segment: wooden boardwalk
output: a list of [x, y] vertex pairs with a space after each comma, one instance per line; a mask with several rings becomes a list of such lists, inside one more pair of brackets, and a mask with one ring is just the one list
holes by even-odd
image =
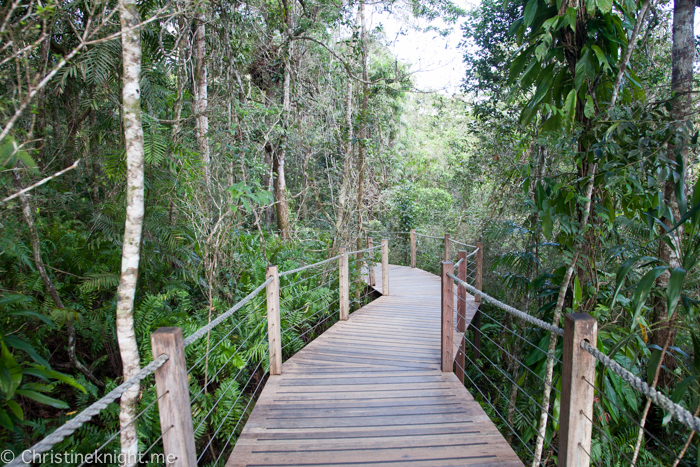
[[[282, 375], [270, 377], [227, 463], [227, 467], [250, 466], [373, 466], [377, 465], [434, 466], [523, 466], [521, 462], [481, 408], [454, 374], [440, 372], [441, 315], [440, 310], [440, 278], [422, 270], [392, 265], [389, 271], [389, 296], [383, 296], [350, 315], [349, 320], [339, 322], [283, 364]], [[376, 282], [381, 291], [381, 276]]]

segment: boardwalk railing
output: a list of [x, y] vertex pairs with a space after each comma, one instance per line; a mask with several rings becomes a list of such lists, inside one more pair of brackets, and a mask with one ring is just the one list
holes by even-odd
[[[97, 430], [83, 426], [98, 417], [102, 427], [116, 424], [115, 401], [135, 386], [141, 386], [140, 407], [125, 427], [100, 440], [93, 452], [74, 458], [79, 465], [101, 463], [127, 464], [146, 463], [193, 467], [202, 464], [217, 465], [231, 450], [268, 375], [280, 375], [285, 361], [335, 321], [348, 319], [351, 312], [364, 306], [374, 293], [375, 268], [381, 267], [381, 294], [389, 295], [389, 240], [385, 238], [377, 246], [367, 237], [367, 248], [353, 252], [341, 247], [338, 255], [320, 262], [281, 272], [273, 265], [267, 267], [263, 281], [236, 305], [185, 336], [181, 328], [160, 328], [151, 335], [150, 350], [154, 358], [147, 366], [6, 465], [15, 466], [55, 462], [47, 455], [67, 437], [83, 437]], [[611, 438], [605, 411], [614, 407], [620, 415], [636, 422], [606, 391], [603, 382], [610, 374], [650, 400], [686, 429], [700, 433], [700, 419], [645, 382], [615, 359], [597, 350], [597, 321], [585, 313], [566, 314], [563, 329], [499, 301], [482, 290], [483, 266], [483, 244], [468, 245], [448, 236], [437, 237], [411, 231], [398, 233], [400, 243], [408, 246], [404, 259], [412, 267], [441, 268], [441, 370], [455, 373], [464, 384], [464, 380], [490, 416], [499, 421], [507, 440], [521, 451], [521, 457], [532, 456], [535, 465], [554, 465], [576, 467], [597, 463], [602, 457], [593, 444], [614, 443]], [[139, 450], [106, 461], [98, 456], [117, 451], [118, 438], [124, 429], [132, 429], [144, 416], [158, 422], [143, 425], [157, 430], [149, 433], [140, 432]], [[691, 435], [680, 453], [661, 442], [656, 435], [637, 423], [643, 432], [668, 453], [664, 459], [631, 458], [620, 449], [615, 454], [633, 465], [689, 464], [682, 458], [690, 448]], [[559, 371], [560, 381], [541, 371], [548, 359]], [[549, 339], [563, 339], [553, 354], [545, 350]], [[534, 358], [523, 361], [524, 346], [532, 347]], [[529, 393], [528, 387], [540, 387], [544, 396]], [[505, 344], [505, 336], [512, 336], [512, 345]], [[481, 303], [489, 303], [487, 313]], [[147, 459], [149, 453], [161, 456]], [[496, 352], [482, 350], [485, 345]], [[503, 391], [504, 382], [511, 390]]]
[[[382, 267], [383, 296], [388, 294], [388, 240], [375, 247], [370, 238], [366, 249], [351, 252], [342, 246], [338, 255], [320, 262], [281, 272], [273, 265], [267, 267], [264, 281], [231, 308], [184, 338], [182, 328], [160, 328], [151, 335], [150, 344], [154, 360], [136, 374], [71, 419], [65, 424], [5, 465], [13, 467], [67, 461], [81, 466], [87, 464], [147, 464], [192, 467], [205, 463], [218, 464], [231, 449], [268, 374], [280, 375], [284, 358], [292, 356], [314, 338], [315, 333], [337, 320], [347, 320], [350, 312], [360, 308], [372, 298], [375, 267]], [[141, 387], [141, 408], [125, 427], [102, 439], [96, 449], [87, 454], [58, 452], [63, 441], [70, 437], [84, 438], [96, 431], [90, 424], [114, 425], [115, 403], [124, 393], [137, 385]], [[140, 448], [132, 454], [118, 453], [119, 437], [125, 429], [133, 428], [144, 417], [160, 422], [147, 424], [160, 430], [150, 433], [139, 430]]]
[[[569, 313], [564, 316], [564, 328], [546, 322], [495, 299], [465, 279], [460, 257], [458, 275], [454, 274], [454, 263], [447, 261], [442, 262], [442, 325], [443, 371], [452, 371], [452, 361], [459, 378], [466, 376], [472, 388], [492, 417], [502, 422], [507, 439], [514, 445], [513, 438], [517, 438], [521, 449], [528, 452], [536, 465], [555, 465], [569, 467], [582, 467], [592, 465], [691, 465], [682, 458], [689, 449], [693, 433], [700, 433], [700, 418], [646, 383], [614, 359], [597, 350], [597, 320], [585, 313]], [[648, 398], [670, 417], [691, 432], [680, 451], [667, 445], [620, 406], [603, 387], [606, 371], [631, 389]], [[659, 458], [629, 455], [611, 438], [606, 410], [615, 410], [645, 434], [667, 456]], [[481, 310], [480, 314], [488, 319], [488, 331], [472, 326], [474, 333], [472, 341], [459, 323], [467, 307], [479, 307], [479, 301], [470, 302], [464, 298], [467, 292], [492, 305], [492, 309], [502, 312], [505, 316]], [[557, 382], [538, 370], [538, 363], [550, 358], [560, 370], [561, 380]], [[539, 381], [552, 397], [553, 403], [543, 405], [541, 395], [531, 395], [525, 388]], [[528, 431], [550, 451], [548, 455], [536, 456], [527, 440], [522, 435]], [[476, 346], [476, 335], [484, 338], [498, 352], [487, 354]], [[592, 449], [594, 439], [599, 447], [608, 444], [618, 459], [606, 458], [601, 451]], [[546, 351], [548, 338], [563, 339], [554, 356]], [[527, 404], [536, 407], [539, 416], [529, 413], [518, 401], [519, 393], [527, 398]], [[523, 361], [521, 356], [526, 345], [536, 349], [534, 361]], [[506, 349], [504, 342], [507, 335], [513, 336], [516, 345]], [[512, 387], [508, 394], [504, 393], [497, 381], [506, 382]], [[473, 350], [471, 358], [464, 352], [464, 343], [469, 343]], [[455, 340], [462, 340], [454, 355]], [[502, 359], [506, 362], [507, 369], [500, 368]], [[457, 326], [452, 322], [456, 313]]]

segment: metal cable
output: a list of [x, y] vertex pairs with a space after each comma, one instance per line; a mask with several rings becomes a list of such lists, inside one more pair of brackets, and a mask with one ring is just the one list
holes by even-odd
[[78, 467], [81, 467], [87, 463], [92, 462], [92, 458], [102, 450], [106, 446], [126, 429], [139, 419], [140, 417], [163, 397], [170, 392], [166, 390], [162, 395], [158, 397], [145, 408], [137, 415], [127, 424], [114, 434], [110, 438], [94, 451], [90, 455], [86, 456], [84, 460]]
[[700, 433], [700, 418], [695, 417], [692, 413], [681, 406], [675, 403], [658, 391], [651, 387], [640, 378], [636, 376], [606, 355], [598, 350], [586, 341], [581, 341], [580, 347], [588, 352], [601, 363], [616, 374], [633, 388], [647, 397], [653, 402], [668, 412], [679, 422], [694, 431]]
[[[640, 428], [660, 446], [666, 450], [673, 455], [676, 456], [675, 452], [652, 433], [645, 427], [642, 427], [641, 424], [626, 411], [615, 402], [610, 399], [607, 395], [584, 377], [582, 379], [598, 393], [601, 397], [605, 399], [614, 406], [631, 421], [635, 425]], [[683, 459], [679, 460], [684, 463], [686, 466], [690, 467]]]
[[451, 278], [456, 282], [461, 285], [467, 290], [473, 294], [478, 295], [483, 299], [507, 312], [512, 314], [528, 322], [551, 332], [559, 336], [564, 336], [564, 330], [551, 324], [545, 322], [528, 314], [506, 304], [492, 297], [461, 280], [453, 274], [447, 272], [447, 276]]
[[[243, 417], [241, 417], [229, 436], [225, 444], [216, 460], [212, 465], [217, 465], [219, 460], [223, 454], [230, 443], [231, 438], [232, 438], [239, 426], [241, 421], [242, 421]], [[264, 378], [261, 378], [247, 405], [242, 412], [245, 413], [253, 400]], [[199, 463], [199, 458], [198, 461]]]
[[25, 456], [29, 458], [48, 451], [56, 444], [62, 441], [69, 436], [103, 410], [110, 404], [120, 397], [132, 386], [137, 384], [163, 365], [170, 357], [166, 354], [162, 354], [142, 369], [128, 380], [117, 387], [74, 417], [45, 438], [24, 451], [17, 457], [5, 466], [8, 467], [29, 466], [30, 464], [22, 461]]
[[[532, 346], [537, 349], [542, 353], [560, 364], [564, 364], [561, 360], [555, 356], [549, 353], [548, 351], [544, 350], [529, 340], [521, 336], [514, 331], [504, 325], [503, 326], [504, 328], [516, 337]], [[487, 318], [497, 324], [503, 325], [490, 316], [482, 311], [481, 314], [482, 316]]]
[[[241, 367], [238, 372], [231, 380], [221, 396], [213, 405], [212, 407], [199, 424], [194, 430], [196, 432], [216, 407], [233, 384], [236, 380], [246, 368], [249, 362], [252, 360], [253, 356], [262, 343], [266, 342], [261, 340], [251, 353], [251, 355]], [[192, 404], [196, 398], [204, 392], [204, 388], [202, 388], [195, 398], [191, 403]]]
[[202, 450], [201, 454], [197, 459], [197, 463], [199, 463], [209, 447], [216, 437], [222, 427], [226, 421], [231, 412], [240, 398], [243, 394], [243, 390], [247, 387], [262, 363], [262, 359], [251, 373], [251, 376], [241, 390], [238, 396], [231, 406], [229, 410], [223, 419], [216, 431], [211, 437], [208, 443]]
[[[325, 308], [321, 308], [321, 309], [312, 315], [307, 318], [306, 319], [307, 322], [321, 313], [328, 311], [330, 311]], [[281, 336], [283, 336], [288, 333], [293, 331], [294, 329], [295, 328], [290, 328], [286, 330], [281, 332]], [[327, 298], [324, 296], [314, 302], [312, 302], [308, 304], [309, 306], [314, 303], [321, 300], [323, 298]]]
[[162, 431], [161, 435], [142, 453], [139, 455], [138, 464], [140, 464], [141, 463], [144, 456], [153, 449], [154, 446], [163, 438], [165, 434], [171, 430], [174, 426], [173, 424], [164, 431]]
[[[322, 296], [311, 302], [306, 302], [305, 304], [298, 308], [294, 310], [289, 311], [281, 315], [282, 317], [286, 317], [293, 313], [300, 311], [303, 308], [308, 307], [322, 300], [327, 298], [330, 294], [331, 295], [336, 293], [334, 291], [330, 293]], [[284, 331], [281, 333], [284, 334]]]
[[[608, 442], [617, 447], [613, 440], [609, 437], [606, 432], [582, 411], [579, 413], [584, 416], [587, 420], [591, 422], [592, 427], [596, 428], [608, 441]], [[621, 449], [618, 449], [620, 454], [624, 456], [626, 460], [630, 463], [631, 467], [636, 465], [627, 455], [623, 453]], [[591, 457], [590, 453], [584, 450], [583, 447], [579, 442], [579, 446]]]
[[[527, 445], [518, 434], [514, 427], [510, 425], [497, 409], [490, 401], [488, 397], [483, 393], [479, 387], [465, 370], [464, 372], [465, 376], [467, 377], [474, 388], [481, 394], [485, 401], [487, 401], [489, 406], [493, 409], [502, 421], [509, 427], [511, 431], [518, 439], [521, 443], [524, 448], [534, 457], [534, 453]], [[544, 467], [541, 461], [538, 461], [540, 466]], [[484, 373], [479, 369], [480, 373], [485, 377]], [[470, 362], [473, 363], [470, 358]]]
[[334, 316], [333, 313], [322, 320], [318, 322], [311, 327], [303, 333], [298, 336], [293, 340], [287, 343], [282, 349], [283, 350], [292, 344], [300, 339], [311, 331], [316, 329], [318, 326]]
[[280, 287], [280, 291], [287, 288], [291, 287], [300, 283], [317, 277], [326, 274], [334, 270], [332, 269], [328, 269], [320, 272], [316, 274], [309, 276], [308, 276], [297, 281]]
[[[220, 372], [222, 371], [232, 358], [238, 354], [238, 352], [235, 352], [228, 358], [217, 372], [210, 378], [208, 383], [192, 398], [190, 404], [194, 403], [205, 390], [208, 385], [213, 379], [217, 377]], [[239, 346], [239, 347], [246, 343], [255, 333], [261, 325], [265, 323], [265, 321], [261, 321], [246, 338]], [[241, 369], [234, 379], [238, 377], [245, 367], [242, 367]], [[256, 350], [260, 346], [263, 341], [261, 341], [254, 350]], [[251, 357], [246, 361], [246, 365], [250, 361]]]
[[244, 323], [246, 319], [250, 317], [254, 313], [262, 306], [262, 302], [257, 306], [247, 315], [243, 318], [239, 324], [238, 324], [221, 339], [205, 353], [192, 365], [187, 370], [188, 374], [217, 347]]
[[208, 333], [212, 329], [229, 317], [248, 303], [262, 290], [270, 283], [271, 283], [274, 278], [270, 277], [243, 299], [227, 311], [205, 326], [204, 326], [188, 337], [184, 341], [184, 346], [186, 347], [199, 339]]
[[280, 307], [285, 304], [302, 296], [306, 294], [309, 294], [321, 288], [330, 284], [335, 278], [331, 278], [313, 289], [307, 291], [303, 291], [295, 296], [286, 299], [280, 303]]
[[[490, 362], [492, 366], [499, 370], [508, 381], [520, 387], [517, 383], [510, 378], [510, 376], [497, 365], [486, 356], [483, 352], [478, 352], [481, 354]], [[552, 419], [557, 421], [559, 424], [559, 420], [550, 413], [544, 409], [544, 407], [539, 404], [533, 397], [529, 395], [526, 391], [522, 390], [523, 393], [527, 395], [530, 400], [536, 404], [539, 408], [547, 413]], [[473, 346], [473, 343], [467, 338], [465, 334], [462, 334], [463, 338], [464, 336], [465, 341], [469, 342], [470, 345]], [[550, 385], [549, 386], [556, 391], [561, 395], [561, 394], [554, 386]], [[498, 346], [498, 347], [509, 355], [511, 355], [503, 349], [494, 342], [494, 344]], [[523, 363], [518, 361], [519, 360], [514, 360], [517, 361], [524, 367], [527, 368]], [[481, 333], [481, 335], [488, 338], [485, 334]], [[540, 376], [535, 374], [535, 375], [539, 377]], [[493, 342], [490, 338], [491, 342]], [[513, 357], [511, 356], [511, 358], [515, 358]]]
[[[523, 417], [523, 420], [526, 420], [524, 414], [519, 410], [515, 404], [511, 404], [509, 399], [507, 399], [505, 395], [490, 378], [488, 378], [482, 370], [476, 366], [479, 371], [489, 382], [504, 399], [504, 400], [508, 400], [508, 405], [512, 405], [515, 410]], [[558, 450], [552, 446], [551, 442], [547, 441], [546, 438], [542, 438], [548, 445], [552, 449], [556, 452], [558, 452]], [[467, 373], [465, 369], [463, 368], [455, 361], [455, 363], [462, 371], [466, 375]], [[476, 365], [475, 364], [465, 353], [465, 357], [469, 360], [472, 365]], [[551, 418], [559, 423], [559, 421], [547, 412]], [[537, 431], [534, 423], [529, 425]], [[516, 384], [509, 377], [508, 379], [512, 384]], [[530, 397], [523, 389], [522, 392]], [[542, 408], [538, 403], [537, 405]], [[495, 408], [492, 404], [490, 405]], [[531, 398], [533, 401], [535, 400]]]

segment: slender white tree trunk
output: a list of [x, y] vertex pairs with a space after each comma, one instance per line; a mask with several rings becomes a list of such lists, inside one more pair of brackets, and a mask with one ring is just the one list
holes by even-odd
[[[140, 95], [141, 47], [139, 28], [134, 28], [141, 22], [135, 0], [119, 0], [118, 5], [122, 31], [123, 83], [123, 120], [127, 165], [126, 216], [123, 243], [121, 275], [117, 293], [116, 329], [125, 380], [137, 373], [140, 368], [139, 354], [135, 335], [133, 313], [140, 255], [140, 245], [145, 208], [144, 203], [144, 145], [141, 118]], [[121, 432], [121, 450], [123, 457], [123, 465], [128, 466], [135, 465], [138, 457], [138, 443], [136, 423], [126, 427], [135, 417], [140, 389], [139, 385], [134, 385], [121, 397], [120, 408], [120, 427], [125, 430]]]

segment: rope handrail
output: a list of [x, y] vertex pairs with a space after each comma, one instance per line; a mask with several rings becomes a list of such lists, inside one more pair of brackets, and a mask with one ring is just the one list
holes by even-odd
[[477, 248], [478, 251], [478, 248], [474, 245], [472, 245], [464, 243], [454, 240], [450, 237], [449, 240], [451, 242], [465, 247], [472, 248]]
[[474, 251], [467, 255], [466, 256], [465, 258], [470, 258], [474, 256], [480, 249], [481, 248], [476, 248]]
[[393, 231], [375, 230], [366, 230], [363, 232], [368, 233], [374, 233], [393, 234], [410, 234], [410, 232]]
[[419, 236], [427, 238], [434, 239], [443, 240], [444, 238], [445, 237], [441, 237], [431, 236], [427, 235], [416, 232], [415, 236]]
[[253, 291], [227, 311], [205, 326], [202, 327], [184, 340], [184, 347], [186, 347], [193, 343], [208, 333], [212, 329], [248, 303], [262, 290], [270, 283], [271, 283], [274, 278], [270, 277]]
[[280, 277], [296, 273], [324, 264], [334, 261], [342, 257], [342, 255], [338, 255], [331, 258], [315, 263], [311, 264], [291, 270], [282, 272], [277, 275]]
[[464, 287], [468, 291], [473, 294], [478, 295], [490, 303], [523, 320], [560, 336], [564, 336], [564, 331], [563, 329], [536, 318], [529, 314], [519, 310], [494, 298], [463, 281], [451, 273], [447, 273], [447, 276], [451, 278], [460, 285]]
[[[30, 466], [34, 457], [50, 450], [53, 446], [62, 441], [88, 422], [102, 411], [110, 404], [120, 397], [132, 386], [138, 383], [153, 373], [165, 363], [170, 357], [166, 354], [162, 354], [140, 370], [140, 371], [87, 408], [43, 439], [24, 451], [12, 461], [8, 463], [5, 467]], [[30, 459], [26, 463], [24, 459]]]
[[633, 388], [647, 397], [653, 402], [668, 412], [679, 422], [694, 431], [700, 433], [700, 418], [696, 417], [689, 411], [673, 401], [660, 392], [650, 387], [647, 383], [586, 341], [582, 341], [580, 345], [582, 349], [589, 353], [607, 368], [612, 371]]
[[349, 255], [359, 254], [361, 253], [370, 252], [374, 250], [379, 249], [383, 246], [382, 245], [379, 245], [372, 247], [361, 250], [354, 251], [346, 253]]

